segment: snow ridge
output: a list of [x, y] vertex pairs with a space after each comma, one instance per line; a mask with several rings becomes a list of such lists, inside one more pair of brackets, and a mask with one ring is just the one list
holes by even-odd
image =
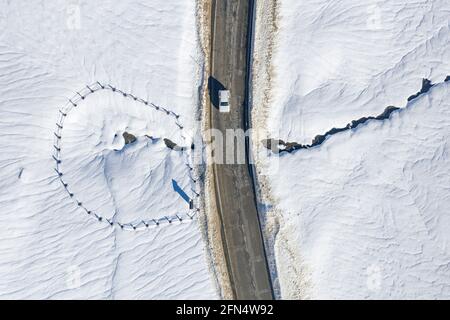
[[[327, 140], [331, 136], [344, 131], [355, 129], [359, 126], [371, 121], [383, 121], [390, 118], [391, 114], [396, 111], [402, 110], [407, 108], [410, 102], [429, 92], [430, 89], [437, 85], [432, 83], [430, 80], [424, 78], [422, 81], [422, 86], [421, 90], [407, 99], [408, 104], [402, 108], [391, 106], [386, 107], [383, 113], [377, 116], [370, 116], [351, 121], [345, 127], [337, 128], [333, 128], [322, 135], [317, 135], [313, 140], [311, 144], [301, 144], [294, 142], [285, 142], [282, 140], [268, 139], [262, 140], [263, 144], [266, 148], [271, 150], [275, 153], [281, 153], [286, 152], [291, 153], [297, 150], [303, 149], [307, 149], [319, 146]], [[448, 82], [450, 80], [450, 76], [447, 76], [444, 82]]]

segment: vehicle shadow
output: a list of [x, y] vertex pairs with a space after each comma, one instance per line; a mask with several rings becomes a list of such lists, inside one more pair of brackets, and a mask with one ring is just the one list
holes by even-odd
[[218, 93], [220, 90], [224, 90], [226, 89], [224, 85], [219, 81], [213, 77], [209, 75], [208, 82], [208, 88], [210, 99], [211, 104], [217, 109], [219, 109], [219, 98]]

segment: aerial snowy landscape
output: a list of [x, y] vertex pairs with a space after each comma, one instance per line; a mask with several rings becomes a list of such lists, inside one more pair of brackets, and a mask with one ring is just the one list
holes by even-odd
[[[156, 0], [98, 1], [76, 0], [0, 0], [0, 283], [0, 299], [159, 299], [182, 300], [243, 299], [248, 300], [297, 299], [450, 299], [450, 2], [446, 0], [340, 0]], [[249, 129], [248, 138], [235, 134]], [[231, 145], [227, 129], [233, 134]]]
[[[450, 82], [445, 82], [450, 71], [449, 1], [300, 1], [278, 0], [275, 7], [259, 6], [256, 20], [253, 118], [254, 126], [267, 129], [267, 136], [273, 139], [270, 152], [263, 144], [255, 142], [262, 203], [267, 227], [268, 247], [273, 246], [271, 272], [280, 298], [450, 298], [450, 214], [449, 101]], [[365, 117], [379, 118], [365, 121]]]
[[196, 3], [192, 1], [84, 1], [80, 2], [54, 1], [1, 1], [0, 60], [0, 91], [1, 167], [0, 198], [2, 232], [0, 236], [0, 298], [55, 298], [108, 298], [112, 299], [215, 298], [217, 293], [214, 277], [209, 271], [208, 253], [196, 215], [196, 208], [190, 208], [185, 196], [194, 199], [197, 185], [192, 182], [189, 166], [190, 156], [167, 148], [164, 138], [182, 146], [189, 142], [189, 136], [184, 140], [181, 127], [193, 128], [199, 96], [196, 88], [201, 84], [202, 55], [198, 40]]

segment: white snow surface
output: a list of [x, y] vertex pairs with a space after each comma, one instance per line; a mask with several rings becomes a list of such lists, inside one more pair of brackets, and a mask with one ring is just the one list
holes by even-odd
[[[173, 216], [186, 210], [186, 202], [180, 200], [180, 196], [174, 196], [172, 179], [188, 194], [192, 194], [189, 176], [184, 155], [180, 152], [174, 152], [165, 145], [162, 138], [169, 138], [180, 145], [184, 145], [184, 141], [180, 136], [180, 131], [172, 117], [167, 115], [119, 93], [108, 90], [101, 90], [87, 96], [84, 101], [78, 102], [79, 106], [71, 111], [64, 123], [60, 155], [62, 162], [59, 169], [64, 173], [64, 181], [68, 183], [70, 192], [74, 193], [85, 206], [105, 218], [125, 222], [139, 222], [143, 219], [157, 219], [164, 215]], [[126, 145], [122, 132], [131, 132], [136, 138], [136, 142]]]
[[[390, 119], [383, 122], [371, 122], [354, 130], [333, 136], [320, 147], [282, 156], [277, 170], [279, 179], [272, 179], [273, 194], [280, 200], [278, 207], [283, 213], [279, 233], [293, 233], [288, 237], [296, 239], [298, 260], [308, 270], [311, 289], [310, 298], [450, 298], [450, 216], [448, 212], [450, 205], [450, 147], [448, 140], [450, 133], [450, 87], [447, 83], [432, 89], [431, 93], [410, 104], [406, 110], [392, 114]], [[291, 274], [280, 274], [288, 281]], [[280, 286], [283, 292], [283, 279]]]
[[[273, 202], [265, 204], [278, 217], [279, 229], [275, 228], [274, 256], [281, 297], [326, 298], [412, 299], [421, 298], [450, 299], [450, 160], [450, 82], [442, 82], [450, 72], [450, 44], [449, 23], [450, 3], [446, 1], [358, 1], [354, 0], [336, 1], [317, 0], [309, 1], [279, 0], [278, 32], [276, 36], [272, 67], [274, 72], [267, 124], [270, 137], [307, 144], [317, 135], [361, 117], [380, 115], [389, 104], [404, 108], [383, 121], [371, 121], [352, 130], [331, 136], [321, 146], [288, 154], [263, 156], [267, 151], [259, 148], [258, 170], [267, 184], [262, 185], [262, 190]], [[439, 84], [417, 99], [407, 103], [407, 98], [420, 90], [423, 77]], [[258, 112], [259, 101], [254, 101], [254, 112]]]
[[[180, 299], [217, 298], [215, 280], [209, 269], [206, 246], [197, 220], [173, 223], [140, 231], [127, 231], [96, 220], [77, 206], [62, 186], [54, 170], [55, 162], [52, 158], [55, 125], [60, 115], [58, 110], [78, 91], [97, 81], [111, 85], [180, 114], [180, 120], [187, 129], [192, 129], [198, 104], [202, 57], [198, 43], [195, 1], [132, 0], [128, 1], [2, 1], [0, 5], [0, 157], [0, 298], [125, 299]], [[61, 169], [72, 191], [85, 206], [105, 217], [127, 222], [158, 218], [187, 210], [187, 204], [172, 188], [172, 178], [191, 197], [190, 180], [181, 154], [167, 149], [161, 139], [168, 138], [177, 143], [181, 142], [179, 129], [171, 119], [119, 94], [105, 90], [94, 93], [78, 104], [66, 118], [62, 134]], [[122, 135], [126, 131], [138, 137], [133, 144], [125, 145]]]
[[410, 95], [420, 90], [422, 77], [437, 82], [442, 81], [449, 69], [450, 53], [448, 49], [450, 4], [447, 0], [421, 1], [385, 1], [373, 0], [365, 1], [351, 0], [337, 1], [317, 0], [311, 1], [279, 0], [278, 31], [273, 62], [275, 76], [271, 105], [276, 107], [270, 112], [269, 130], [289, 141], [308, 144], [317, 134], [322, 134], [334, 127], [343, 127], [351, 120], [367, 116], [381, 114], [388, 105], [403, 106]]

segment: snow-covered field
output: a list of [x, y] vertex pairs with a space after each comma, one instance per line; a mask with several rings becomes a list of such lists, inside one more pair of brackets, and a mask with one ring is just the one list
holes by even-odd
[[[311, 143], [315, 136], [365, 116], [378, 116], [390, 104], [404, 109], [392, 113], [389, 119], [369, 122], [354, 129], [331, 136], [321, 145], [315, 148], [265, 157], [267, 150], [261, 147], [256, 150], [258, 178], [261, 189], [261, 199], [266, 209], [267, 237], [272, 246], [271, 257], [275, 263], [272, 271], [280, 297], [333, 298], [450, 298], [450, 196], [450, 147], [448, 138], [450, 134], [450, 82], [443, 81], [450, 72], [450, 32], [449, 27], [450, 3], [444, 0], [426, 1], [330, 1], [324, 0], [308, 1], [278, 0], [273, 51], [263, 53], [267, 46], [267, 15], [274, 14], [259, 8], [256, 24], [256, 67], [254, 71], [256, 80], [253, 101], [253, 126], [266, 129], [270, 137], [296, 143]], [[438, 84], [427, 93], [407, 103], [407, 99], [421, 89], [422, 77]], [[271, 56], [271, 67], [264, 69], [258, 57]], [[268, 87], [269, 93], [264, 96], [261, 87]]]
[[[215, 279], [208, 266], [208, 253], [198, 221], [189, 219], [186, 214], [192, 214], [186, 201], [174, 189], [175, 183], [192, 199], [197, 186], [188, 167], [190, 155], [168, 149], [162, 139], [167, 138], [182, 146], [189, 144], [189, 135], [185, 141], [180, 125], [187, 131], [193, 128], [199, 102], [198, 91], [201, 81], [203, 59], [197, 34], [196, 1], [131, 0], [127, 1], [1, 1], [0, 6], [0, 226], [0, 298], [156, 298], [217, 298]], [[125, 145], [124, 131], [136, 137], [136, 142]], [[147, 102], [170, 109], [170, 114], [144, 103]], [[51, 154], [62, 162], [57, 165]], [[133, 95], [125, 97], [119, 90]], [[60, 178], [54, 168], [63, 174]]]

